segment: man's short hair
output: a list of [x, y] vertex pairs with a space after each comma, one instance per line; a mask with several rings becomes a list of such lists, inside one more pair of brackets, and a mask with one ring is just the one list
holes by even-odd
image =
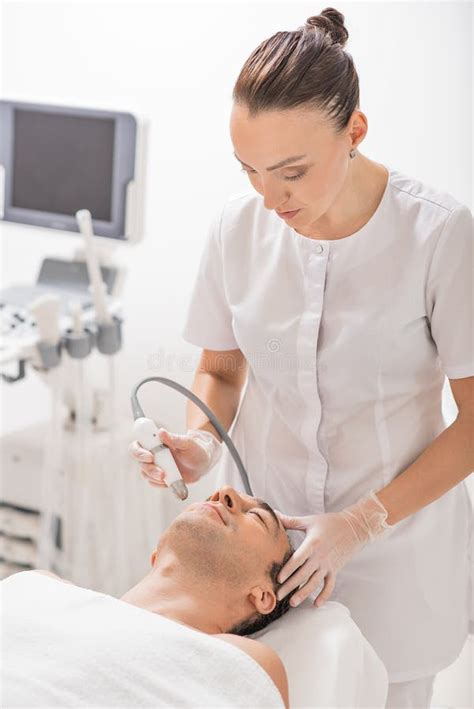
[[[277, 602], [274, 609], [269, 614], [263, 614], [259, 613], [246, 620], [239, 622], [227, 632], [242, 636], [250, 635], [261, 630], [277, 619], [284, 615], [291, 608], [290, 603], [291, 598], [298, 589], [298, 587]], [[295, 551], [289, 539], [289, 548], [281, 562], [273, 562], [268, 569], [268, 573], [272, 582], [274, 591], [277, 592], [280, 585], [277, 580], [278, 574]]]

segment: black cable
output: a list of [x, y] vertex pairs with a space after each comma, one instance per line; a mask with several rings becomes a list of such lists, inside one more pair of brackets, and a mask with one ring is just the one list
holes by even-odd
[[164, 384], [180, 392], [198, 406], [207, 416], [220, 435], [223, 441], [226, 445], [240, 473], [245, 490], [247, 494], [253, 496], [247, 473], [238, 452], [229, 436], [212, 411], [192, 392], [185, 387], [172, 380], [161, 377], [149, 377], [139, 382], [133, 390], [131, 399], [132, 411], [134, 419], [145, 417], [143, 410], [140, 405], [138, 399], [138, 392], [142, 385], [152, 381]]

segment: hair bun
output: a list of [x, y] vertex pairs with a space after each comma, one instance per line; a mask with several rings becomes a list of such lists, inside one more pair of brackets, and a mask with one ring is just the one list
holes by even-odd
[[320, 29], [331, 36], [333, 43], [338, 43], [343, 47], [346, 43], [349, 36], [348, 32], [344, 24], [344, 15], [337, 10], [331, 7], [327, 7], [319, 15], [308, 18], [305, 26], [308, 28], [315, 28]]

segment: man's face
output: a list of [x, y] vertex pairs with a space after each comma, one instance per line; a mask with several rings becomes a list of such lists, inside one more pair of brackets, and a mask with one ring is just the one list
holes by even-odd
[[289, 548], [289, 542], [285, 530], [273, 511], [266, 503], [250, 496], [238, 493], [226, 485], [209, 497], [207, 501], [192, 504], [177, 517], [161, 539], [159, 549], [168, 547], [174, 551], [186, 570], [214, 586], [223, 585], [227, 590], [244, 591], [252, 585], [264, 582], [268, 584], [268, 569], [274, 563], [281, 563]]

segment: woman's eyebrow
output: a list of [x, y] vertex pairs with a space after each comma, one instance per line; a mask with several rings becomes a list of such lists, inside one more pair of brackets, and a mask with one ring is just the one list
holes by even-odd
[[[266, 168], [267, 171], [272, 171], [280, 168], [284, 166], [302, 159], [308, 156], [304, 154], [302, 155], [291, 156], [287, 158], [272, 166]], [[239, 158], [234, 151], [234, 155], [239, 162], [246, 167], [253, 169], [253, 168], [245, 163]]]

